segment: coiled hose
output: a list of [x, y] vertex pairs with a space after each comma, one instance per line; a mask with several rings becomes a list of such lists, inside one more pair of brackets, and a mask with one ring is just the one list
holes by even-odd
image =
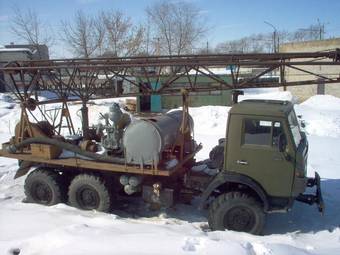
[[34, 138], [29, 138], [15, 145], [11, 145], [7, 147], [7, 151], [12, 154], [17, 152], [20, 149], [31, 144], [44, 144], [53, 145], [65, 150], [73, 152], [76, 154], [95, 160], [99, 161], [104, 162], [119, 164], [125, 164], [125, 160], [121, 158], [113, 157], [97, 154], [95, 153], [82, 150], [77, 146], [72, 144], [45, 137], [36, 137]]

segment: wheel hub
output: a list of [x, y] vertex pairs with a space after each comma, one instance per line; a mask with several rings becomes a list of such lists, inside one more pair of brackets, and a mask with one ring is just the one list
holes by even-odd
[[254, 214], [247, 208], [245, 207], [237, 207], [230, 209], [226, 214], [224, 218], [224, 226], [226, 229], [238, 231], [243, 231], [247, 232], [251, 230], [255, 222]]
[[52, 191], [48, 185], [44, 183], [40, 182], [36, 182], [34, 186], [33, 184], [33, 191], [32, 193], [34, 198], [38, 203], [47, 204], [51, 201], [52, 197]]
[[83, 187], [77, 192], [77, 199], [78, 203], [82, 209], [90, 210], [92, 209], [96, 209], [99, 205], [99, 197], [98, 193], [95, 189], [87, 185]]

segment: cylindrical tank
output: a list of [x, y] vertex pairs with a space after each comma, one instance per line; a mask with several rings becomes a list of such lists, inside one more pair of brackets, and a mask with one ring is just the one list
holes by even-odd
[[[138, 120], [130, 124], [125, 131], [123, 138], [123, 142], [125, 153], [127, 163], [146, 165], [157, 165], [161, 159], [161, 153], [165, 150], [171, 148], [175, 142], [181, 123], [183, 111], [178, 110], [177, 111], [173, 111], [164, 115], [154, 117], [148, 119]], [[189, 114], [189, 123], [188, 124], [191, 132], [193, 129], [193, 120]]]

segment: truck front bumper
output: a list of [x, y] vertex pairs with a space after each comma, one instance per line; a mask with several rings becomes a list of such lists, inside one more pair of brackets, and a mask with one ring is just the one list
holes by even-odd
[[316, 186], [316, 190], [315, 194], [300, 194], [296, 199], [297, 201], [309, 204], [310, 205], [316, 204], [318, 208], [319, 212], [323, 214], [325, 209], [324, 203], [323, 201], [321, 189], [320, 178], [319, 174], [316, 171], [315, 174], [315, 178], [308, 178], [307, 181], [307, 187], [312, 187]]

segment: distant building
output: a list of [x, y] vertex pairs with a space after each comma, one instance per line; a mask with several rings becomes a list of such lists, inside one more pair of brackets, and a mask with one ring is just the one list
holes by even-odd
[[[335, 50], [336, 48], [340, 48], [340, 38], [333, 38], [335, 39], [320, 40], [300, 42], [291, 43], [287, 43], [280, 46], [280, 52], [312, 52], [330, 50]], [[310, 97], [314, 95], [321, 94], [327, 94], [335, 96], [340, 97], [340, 83], [328, 84], [324, 84], [321, 79], [320, 79], [318, 84], [313, 85], [297, 86], [287, 87], [287, 90], [292, 92], [293, 95], [297, 97], [299, 101], [304, 101]], [[315, 73], [325, 74], [332, 77], [339, 77], [339, 71], [338, 67], [332, 66], [321, 66], [316, 65], [307, 69], [307, 68], [303, 66], [300, 67]], [[316, 77], [306, 73], [303, 73], [297, 70], [289, 68], [285, 68], [286, 76], [286, 80], [291, 82], [292, 81], [296, 81], [314, 79]]]
[[[35, 60], [42, 60], [49, 59], [49, 54], [47, 45], [25, 45], [9, 44], [0, 49], [0, 67], [4, 66], [10, 62], [20, 61]], [[6, 76], [3, 72], [0, 72], [0, 92], [6, 92], [6, 85], [4, 84], [11, 82], [10, 78]]]
[[[219, 83], [204, 75], [196, 75], [189, 73], [192, 81], [196, 79], [196, 83], [197, 87], [216, 87], [217, 91], [199, 92], [191, 92], [189, 99], [189, 106], [194, 107], [209, 105], [219, 105], [223, 106], [231, 104], [231, 90], [218, 90], [222, 85]], [[177, 108], [182, 106], [182, 97], [178, 95], [146, 95], [137, 97], [137, 110], [144, 112], [158, 112], [169, 109]], [[181, 88], [189, 84], [188, 77], [184, 76], [174, 81], [171, 86], [174, 88], [178, 87]], [[166, 83], [169, 79], [169, 75], [162, 75], [157, 84], [157, 81], [151, 79], [151, 86], [155, 89], [159, 88], [161, 84]], [[225, 69], [219, 72], [219, 70], [214, 70], [214, 71], [218, 77], [226, 82], [231, 83], [231, 77]]]
[[43, 44], [38, 45], [26, 44], [27, 45], [23, 44], [19, 45], [20, 44], [15, 44], [11, 43], [10, 45], [5, 45], [5, 48], [9, 49], [13, 49], [22, 48], [30, 49], [32, 53], [32, 57], [31, 55], [32, 60], [45, 60], [49, 59], [49, 51], [47, 46]]

